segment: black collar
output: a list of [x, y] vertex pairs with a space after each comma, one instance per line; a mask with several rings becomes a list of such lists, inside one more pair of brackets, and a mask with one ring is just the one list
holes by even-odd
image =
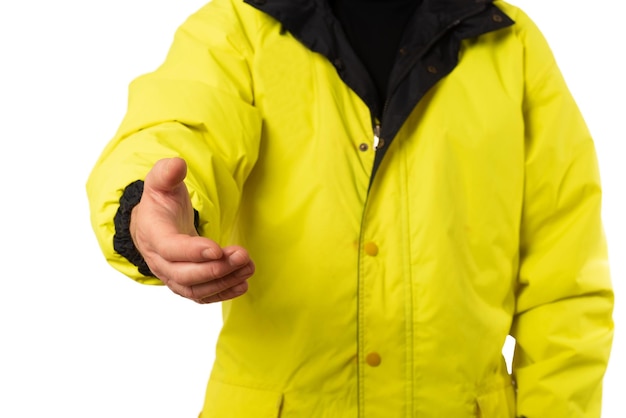
[[513, 25], [513, 21], [493, 4], [493, 0], [422, 0], [413, 17], [407, 24], [396, 62], [390, 76], [388, 97], [382, 109], [379, 108], [375, 86], [349, 43], [347, 38], [326, 0], [243, 0], [248, 4], [277, 19], [285, 29], [311, 50], [325, 56], [335, 67], [340, 77], [370, 108], [373, 124], [379, 124], [374, 119], [374, 115], [382, 115], [380, 123], [380, 135], [385, 145], [377, 149], [374, 170], [378, 168], [388, 147], [411, 112], [430, 88], [456, 68], [461, 41]]

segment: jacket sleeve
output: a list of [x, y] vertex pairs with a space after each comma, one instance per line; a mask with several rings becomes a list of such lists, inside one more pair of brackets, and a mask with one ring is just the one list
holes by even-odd
[[173, 43], [163, 65], [152, 73], [139, 77], [130, 84], [127, 113], [118, 131], [98, 159], [87, 181], [87, 193], [90, 206], [91, 222], [101, 248], [107, 260], [112, 266], [131, 278], [146, 284], [160, 284], [159, 279], [141, 274], [137, 268], [113, 249], [114, 218], [120, 204], [120, 198], [126, 186], [138, 180], [142, 180], [157, 160], [168, 157], [180, 156], [188, 162], [188, 175], [185, 181], [200, 219], [198, 227], [200, 233], [222, 243], [227, 241], [239, 204], [241, 189], [257, 158], [261, 132], [261, 117], [254, 105], [252, 78], [249, 66], [252, 54], [252, 47], [246, 31], [244, 20], [253, 21], [250, 16], [241, 16], [253, 8], [237, 6], [229, 0], [214, 0], [190, 17], [176, 32]]
[[581, 115], [569, 92], [547, 44], [539, 31], [527, 17], [522, 14], [516, 17], [518, 35], [525, 46], [525, 101], [523, 107], [526, 125], [525, 190], [520, 236], [520, 262], [516, 311], [511, 334], [517, 340], [513, 363], [513, 373], [517, 388], [518, 415], [530, 418], [600, 418], [603, 376], [607, 365], [613, 334], [613, 294], [609, 276], [606, 245], [601, 222], [601, 191], [594, 145]]

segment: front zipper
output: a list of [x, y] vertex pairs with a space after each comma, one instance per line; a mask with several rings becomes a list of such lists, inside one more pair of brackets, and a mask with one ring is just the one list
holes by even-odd
[[[388, 145], [382, 136], [382, 120], [384, 120], [392, 97], [397, 89], [401, 84], [400, 80], [404, 79], [409, 73], [417, 62], [423, 58], [435, 44], [441, 40], [444, 36], [464, 21], [472, 17], [481, 13], [487, 9], [486, 3], [478, 7], [467, 12], [450, 22], [434, 36], [430, 40], [407, 64], [402, 72], [398, 77], [393, 78], [399, 81], [394, 83], [390, 80], [389, 86], [394, 86], [389, 91], [381, 109], [380, 118], [373, 118], [373, 138], [372, 147], [375, 154], [385, 146]], [[370, 180], [370, 188], [373, 180], [373, 175]], [[375, 162], [374, 174], [377, 166]]]
[[379, 122], [375, 122], [374, 129], [373, 147], [374, 151], [377, 151], [380, 146], [384, 145], [384, 140], [383, 142], [380, 136], [381, 130], [381, 125]]
[[[429, 50], [447, 33], [465, 20], [474, 16], [484, 11], [487, 7], [484, 3], [482, 6], [471, 11], [452, 21], [431, 39], [406, 68], [406, 70], [396, 79], [402, 80], [408, 73], [418, 60], [424, 57]], [[375, 152], [377, 151], [385, 145], [385, 140], [381, 136], [382, 129], [381, 122], [378, 118], [374, 118], [373, 129], [374, 133], [373, 140], [373, 148]], [[380, 116], [381, 120], [384, 119], [385, 113], [390, 101], [390, 99], [395, 92], [395, 90], [401, 83], [390, 83], [391, 85], [395, 84], [394, 90], [390, 92], [385, 99]]]

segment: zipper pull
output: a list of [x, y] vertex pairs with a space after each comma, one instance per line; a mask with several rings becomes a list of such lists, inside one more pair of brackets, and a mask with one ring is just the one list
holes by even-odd
[[384, 144], [384, 140], [380, 137], [381, 127], [381, 126], [378, 122], [374, 127], [374, 132], [373, 147], [375, 151], [382, 147]]

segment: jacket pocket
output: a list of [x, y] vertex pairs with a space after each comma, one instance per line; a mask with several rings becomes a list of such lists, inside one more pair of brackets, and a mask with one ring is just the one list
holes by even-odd
[[220, 382], [211, 379], [208, 384], [205, 399], [204, 406], [199, 418], [279, 418], [281, 412], [283, 397], [282, 393], [233, 385]]
[[512, 384], [508, 384], [504, 386], [484, 393], [478, 396], [476, 400], [477, 408], [477, 418], [515, 418], [516, 404], [516, 400], [514, 388]]

